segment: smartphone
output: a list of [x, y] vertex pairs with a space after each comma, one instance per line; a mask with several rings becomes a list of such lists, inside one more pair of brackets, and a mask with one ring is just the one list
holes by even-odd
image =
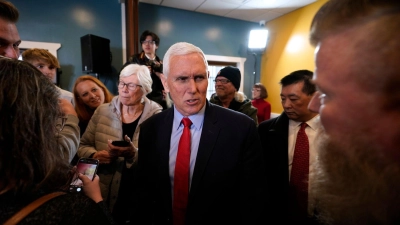
[[112, 141], [112, 145], [120, 147], [126, 147], [130, 146], [130, 142], [124, 141]]
[[[85, 175], [90, 179], [93, 180], [97, 171], [98, 166], [99, 164], [99, 160], [91, 158], [80, 158], [77, 163], [76, 168], [77, 173], [81, 173]], [[81, 180], [78, 177], [76, 173], [70, 185], [70, 192], [80, 192], [82, 189], [83, 184]]]

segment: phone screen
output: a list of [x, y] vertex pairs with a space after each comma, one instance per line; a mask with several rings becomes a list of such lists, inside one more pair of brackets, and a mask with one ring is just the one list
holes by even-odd
[[[93, 180], [97, 170], [98, 164], [98, 160], [94, 159], [86, 158], [80, 158], [78, 162], [76, 168], [77, 173], [80, 173], [86, 175], [89, 179]], [[78, 177], [76, 173], [70, 185], [70, 191], [75, 192], [80, 192], [82, 188], [83, 184], [81, 180]]]

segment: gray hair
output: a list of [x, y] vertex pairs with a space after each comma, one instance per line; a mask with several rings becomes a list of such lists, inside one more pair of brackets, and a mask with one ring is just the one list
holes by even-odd
[[185, 42], [178, 42], [171, 46], [167, 51], [164, 56], [163, 61], [163, 73], [167, 78], [169, 74], [170, 59], [171, 60], [174, 56], [178, 56], [187, 55], [193, 53], [197, 53], [201, 55], [207, 68], [208, 68], [208, 63], [204, 54], [202, 50], [198, 47], [192, 44]]
[[124, 67], [120, 73], [120, 78], [123, 77], [128, 77], [134, 75], [136, 75], [138, 79], [139, 83], [142, 87], [141, 88], [144, 94], [145, 95], [146, 95], [152, 92], [152, 88], [151, 87], [153, 82], [150, 73], [149, 69], [147, 66], [136, 64], [130, 64], [125, 67]]

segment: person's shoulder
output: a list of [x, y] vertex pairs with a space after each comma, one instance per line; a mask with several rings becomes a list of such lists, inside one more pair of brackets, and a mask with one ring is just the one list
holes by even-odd
[[65, 90], [57, 86], [57, 88], [59, 91], [61, 95], [61, 97], [66, 97], [73, 98], [73, 96], [72, 92]]
[[115, 105], [116, 104], [112, 101], [108, 103], [104, 103], [100, 105], [96, 108], [96, 111], [101, 112], [105, 111], [109, 111], [109, 109], [110, 107]]
[[85, 195], [81, 193], [66, 193], [66, 194], [59, 196], [55, 198], [51, 201], [49, 201], [49, 207], [47, 208], [52, 208], [51, 205], [56, 205], [58, 209], [68, 210], [72, 210], [76, 212], [79, 211], [86, 211], [95, 206], [97, 204], [96, 203]]
[[218, 96], [215, 94], [217, 93], [213, 93], [210, 98], [209, 101], [210, 102], [214, 104], [217, 104], [217, 106], [220, 102]]
[[99, 205], [82, 193], [67, 193], [64, 195], [62, 195], [54, 199], [54, 201], [49, 201], [50, 207], [46, 208], [50, 211], [45, 214], [53, 214], [57, 217], [64, 219], [62, 220], [68, 219], [68, 224], [79, 224], [83, 221], [85, 221], [90, 217], [97, 217], [92, 219], [93, 221], [100, 220], [101, 224], [110, 224], [110, 222]]
[[146, 101], [145, 99], [145, 108], [146, 106], [150, 108], [151, 111], [158, 111], [158, 110], [162, 111], [163, 108], [162, 107], [160, 104], [154, 101], [149, 99], [146, 97], [145, 96]]
[[271, 118], [262, 122], [258, 125], [258, 128], [259, 130], [264, 129], [269, 129], [270, 127], [277, 126], [288, 126], [289, 122], [289, 120], [285, 114], [284, 113], [274, 118]]
[[255, 110], [256, 110], [258, 109], [254, 106], [253, 105], [250, 99], [245, 99], [242, 104], [244, 108], [247, 108], [254, 111]]
[[208, 109], [207, 109], [211, 115], [213, 114], [218, 117], [221, 121], [225, 121], [226, 120], [230, 122], [235, 121], [235, 122], [244, 121], [249, 121], [250, 123], [254, 123], [254, 122], [250, 117], [245, 114], [241, 112], [236, 111], [231, 109], [225, 108], [221, 106], [210, 102]]
[[151, 124], [157, 124], [155, 125], [159, 126], [159, 124], [165, 122], [165, 121], [169, 114], [170, 116], [171, 114], [171, 118], [174, 118], [172, 117], [173, 113], [173, 107], [170, 108], [155, 114], [150, 117], [144, 121], [142, 125], [140, 126], [147, 126]]

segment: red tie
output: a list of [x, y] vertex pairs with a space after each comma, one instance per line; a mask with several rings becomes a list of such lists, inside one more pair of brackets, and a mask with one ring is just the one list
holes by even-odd
[[190, 162], [191, 142], [191, 138], [190, 127], [192, 123], [190, 119], [185, 117], [181, 120], [184, 126], [183, 132], [180, 139], [179, 144], [175, 167], [174, 184], [174, 189], [173, 212], [173, 225], [183, 225], [185, 221], [185, 216], [187, 207], [189, 192]]
[[290, 182], [290, 188], [292, 192], [290, 209], [292, 210], [292, 216], [298, 217], [302, 218], [307, 217], [308, 197], [308, 185], [309, 163], [309, 143], [308, 138], [305, 132], [305, 128], [308, 126], [306, 123], [302, 123], [299, 131], [297, 135], [291, 171]]

